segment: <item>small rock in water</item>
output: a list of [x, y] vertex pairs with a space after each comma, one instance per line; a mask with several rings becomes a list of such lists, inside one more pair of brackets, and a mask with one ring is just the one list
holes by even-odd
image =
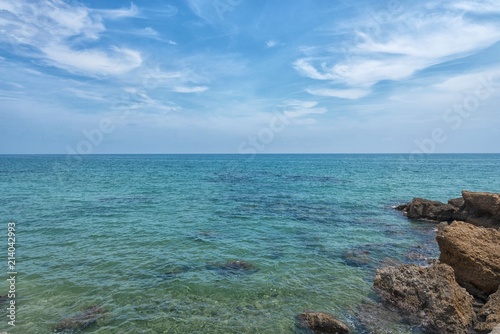
[[187, 266], [180, 266], [178, 267], [173, 267], [169, 268], [162, 273], [162, 274], [158, 276], [163, 279], [173, 279], [179, 276], [180, 275], [185, 273], [192, 269], [191, 267]]
[[361, 267], [371, 269], [375, 269], [383, 262], [390, 258], [395, 261], [400, 251], [400, 247], [397, 245], [388, 243], [390, 244], [370, 244], [358, 245], [344, 251], [341, 256], [343, 262], [347, 265], [355, 267]]
[[297, 316], [297, 326], [300, 328], [307, 329], [311, 331], [315, 334], [349, 334], [350, 332], [349, 327], [329, 314], [320, 312], [304, 312]]
[[245, 261], [236, 261], [233, 260], [220, 264], [207, 265], [207, 269], [212, 270], [216, 270], [224, 274], [230, 274], [237, 275], [235, 274], [253, 273], [259, 270], [255, 266]]
[[351, 250], [347, 250], [342, 253], [342, 259], [344, 263], [350, 266], [357, 267], [369, 266], [371, 264], [372, 260], [370, 255], [370, 251], [365, 249], [349, 249]]
[[213, 239], [217, 239], [218, 238], [217, 234], [214, 233], [216, 232], [208, 231], [200, 231], [190, 236], [190, 238], [196, 241], [203, 242], [207, 242]]
[[60, 322], [53, 327], [54, 332], [59, 333], [78, 333], [92, 326], [96, 325], [97, 321], [101, 319], [106, 315], [106, 311], [97, 305], [94, 305], [84, 309], [79, 313], [71, 317], [65, 319]]

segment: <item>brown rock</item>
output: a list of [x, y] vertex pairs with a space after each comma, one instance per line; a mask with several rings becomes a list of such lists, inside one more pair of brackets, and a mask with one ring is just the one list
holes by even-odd
[[377, 270], [374, 285], [375, 290], [386, 304], [393, 305], [404, 314], [418, 317], [425, 331], [433, 333], [443, 333], [464, 334], [468, 333], [475, 315], [472, 305], [473, 299], [467, 292], [456, 283], [453, 269], [445, 264], [436, 264], [430, 267], [424, 268], [413, 265], [402, 265], [398, 267], [388, 267]]
[[500, 227], [500, 194], [484, 192], [472, 192], [464, 190], [462, 192], [462, 196], [464, 200], [464, 210], [468, 211], [469, 214], [466, 221], [479, 226], [492, 227]]
[[452, 205], [453, 207], [458, 208], [462, 207], [464, 203], [464, 199], [461, 197], [457, 198], [448, 200], [448, 204]]
[[415, 198], [409, 203], [398, 206], [394, 209], [402, 211], [408, 218], [415, 219], [424, 219], [436, 221], [446, 221], [450, 222], [454, 220], [464, 221], [479, 226], [500, 228], [500, 194], [496, 193], [480, 192], [474, 192], [463, 190], [461, 198], [450, 199], [447, 204], [438, 201], [434, 201], [420, 198]]
[[496, 326], [490, 334], [500, 334], [500, 325], [499, 325], [497, 326]]
[[452, 220], [452, 215], [457, 209], [453, 205], [447, 204], [437, 201], [433, 201], [425, 199], [419, 198], [414, 198], [411, 203], [408, 204], [404, 210], [408, 218], [415, 219], [426, 219], [438, 221], [448, 221]]
[[439, 231], [436, 238], [441, 252], [440, 258], [440, 262], [448, 264], [454, 269], [457, 282], [468, 290], [473, 295], [484, 300], [492, 293], [496, 291], [500, 283], [500, 231], [495, 229], [479, 227], [467, 223], [455, 221], [450, 225], [444, 228]]
[[477, 315], [477, 322], [475, 328], [479, 333], [488, 333], [492, 331], [496, 326], [500, 325], [500, 285], [499, 290], [489, 296], [487, 303], [481, 308]]
[[312, 331], [316, 334], [346, 334], [350, 333], [349, 327], [332, 316], [326, 313], [316, 312], [302, 312], [298, 317], [298, 323], [299, 327], [307, 328]]

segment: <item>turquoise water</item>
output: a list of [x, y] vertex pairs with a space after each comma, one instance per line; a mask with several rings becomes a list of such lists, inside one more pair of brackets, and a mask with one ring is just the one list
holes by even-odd
[[[374, 267], [388, 257], [407, 262], [404, 254], [433, 238], [430, 225], [408, 221], [390, 207], [417, 196], [444, 201], [460, 195], [461, 189], [500, 192], [500, 155], [433, 155], [410, 158], [406, 155], [261, 155], [254, 157], [238, 155], [111, 155], [78, 157], [56, 156], [0, 156], [0, 218], [4, 247], [3, 276], [7, 277], [7, 222], [16, 222], [17, 308], [15, 329], [8, 325], [4, 301], [0, 321], [0, 330], [15, 333], [50, 333], [55, 324], [89, 306], [98, 305], [107, 311], [106, 316], [84, 332], [91, 333], [296, 333], [294, 316], [306, 309], [329, 312], [356, 327], [355, 310], [370, 295]], [[352, 263], [344, 254], [369, 249], [370, 264]], [[227, 270], [220, 266], [228, 261], [246, 261], [252, 269]], [[9, 288], [4, 280], [0, 295], [4, 295]], [[426, 255], [436, 255], [432, 245]]]

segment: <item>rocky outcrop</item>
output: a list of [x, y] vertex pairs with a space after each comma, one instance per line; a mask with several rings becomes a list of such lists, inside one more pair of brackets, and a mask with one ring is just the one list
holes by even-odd
[[412, 219], [425, 219], [444, 223], [438, 225], [437, 240], [440, 251], [440, 260], [426, 268], [409, 265], [383, 268], [377, 271], [374, 284], [374, 288], [386, 305], [392, 305], [411, 319], [417, 317], [425, 330], [431, 333], [489, 333], [500, 334], [500, 194], [481, 192], [472, 192], [463, 190], [461, 198], [452, 199], [445, 203], [418, 198], [396, 208]]
[[304, 312], [297, 316], [298, 324], [297, 324], [300, 328], [304, 328], [309, 330], [316, 334], [349, 334], [350, 330], [348, 326], [336, 319], [331, 315], [326, 313], [316, 312]]
[[426, 219], [438, 221], [446, 221], [451, 220], [453, 214], [458, 208], [451, 205], [442, 203], [443, 202], [429, 200], [420, 198], [414, 198], [411, 202], [405, 205], [396, 208], [402, 210], [407, 217], [413, 219]]
[[489, 228], [479, 227], [466, 223], [457, 221], [439, 230], [436, 238], [441, 252], [440, 258], [440, 262], [448, 264], [454, 269], [457, 282], [475, 296], [484, 300], [491, 294], [497, 290], [500, 283], [500, 231]]
[[500, 194], [481, 192], [462, 191], [462, 196], [464, 200], [464, 203], [461, 209], [464, 215], [468, 215], [464, 220], [463, 217], [455, 217], [456, 221], [460, 219], [465, 221], [479, 226], [492, 227], [500, 227]]
[[488, 300], [486, 304], [480, 310], [477, 315], [477, 321], [475, 327], [476, 331], [480, 333], [488, 333], [494, 329], [495, 327], [500, 326], [500, 285], [498, 291], [490, 295]]
[[435, 264], [426, 268], [410, 265], [402, 265], [398, 267], [388, 267], [377, 270], [374, 285], [375, 290], [386, 304], [394, 306], [403, 313], [410, 316], [416, 316], [421, 322], [422, 326], [427, 332], [434, 333], [467, 334], [470, 329], [475, 316], [473, 308], [473, 297], [463, 288], [456, 283], [453, 268], [445, 264]]
[[415, 198], [409, 203], [397, 206], [396, 209], [402, 211], [409, 219], [424, 219], [436, 221], [446, 221], [450, 222], [456, 220], [464, 221], [479, 226], [500, 228], [500, 194], [483, 192], [473, 192], [464, 190], [462, 193], [462, 198], [450, 199], [447, 204], [438, 201], [434, 201], [420, 198]]

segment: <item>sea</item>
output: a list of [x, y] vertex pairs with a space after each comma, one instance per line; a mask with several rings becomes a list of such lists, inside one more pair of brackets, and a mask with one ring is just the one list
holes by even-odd
[[[417, 197], [443, 201], [461, 196], [461, 190], [500, 192], [500, 154], [389, 154], [215, 155], [0, 155], [0, 198], [1, 264], [0, 332], [27, 334], [60, 331], [64, 333], [224, 333], [303, 333], [297, 326], [297, 315], [307, 310], [330, 313], [350, 326], [354, 333], [371, 333], [360, 317], [366, 304], [378, 300], [371, 288], [376, 268], [385, 264], [427, 262], [439, 255], [435, 240], [435, 224], [409, 220], [393, 207]], [[383, 326], [387, 333], [417, 333], [419, 328], [396, 323]], [[9, 226], [14, 227], [15, 243], [8, 239]], [[13, 327], [10, 306], [15, 301], [15, 322]], [[8, 268], [8, 256], [15, 258], [15, 267]], [[8, 253], [10, 242], [16, 253]], [[91, 315], [92, 306], [100, 312]], [[13, 286], [15, 296], [8, 298]], [[8, 279], [15, 276], [14, 286]]]

